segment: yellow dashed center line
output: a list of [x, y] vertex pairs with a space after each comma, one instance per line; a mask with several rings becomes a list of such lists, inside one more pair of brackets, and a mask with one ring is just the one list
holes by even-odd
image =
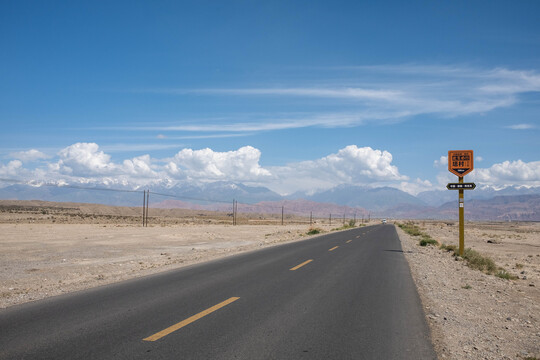
[[346, 243], [348, 243], [352, 242], [352, 240], [347, 240]]
[[340, 246], [336, 246], [332, 248], [327, 251], [332, 251], [338, 248]]
[[308, 260], [290, 269], [292, 271], [296, 270], [305, 265], [313, 261], [313, 259], [309, 259], [311, 260]]
[[186, 319], [159, 332], [155, 334], [143, 339], [143, 341], [154, 341], [158, 340], [167, 335], [183, 327], [188, 325], [193, 322], [219, 309], [239, 299], [239, 297], [232, 297], [220, 303], [201, 312]]

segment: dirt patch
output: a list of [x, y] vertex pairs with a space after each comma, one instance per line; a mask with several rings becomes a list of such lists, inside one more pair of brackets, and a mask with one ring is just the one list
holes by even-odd
[[[506, 280], [471, 269], [462, 261], [435, 246], [419, 247], [419, 238], [408, 235], [398, 228], [404, 252], [409, 264], [423, 303], [435, 347], [440, 359], [540, 359], [540, 224], [488, 223], [467, 223], [464, 244], [489, 257], [512, 274], [518, 276], [519, 280]], [[421, 230], [439, 242], [449, 245], [458, 245], [458, 223], [415, 221]]]
[[[0, 224], [0, 267], [0, 308], [60, 294], [75, 291], [159, 272], [238, 253], [291, 241], [305, 239], [310, 226], [302, 225], [184, 225], [144, 227], [129, 225], [55, 224]], [[326, 225], [318, 224], [319, 228], [331, 228]]]

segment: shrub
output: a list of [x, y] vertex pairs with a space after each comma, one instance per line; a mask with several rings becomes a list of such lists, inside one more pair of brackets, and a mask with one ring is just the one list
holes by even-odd
[[436, 240], [431, 238], [432, 237], [426, 236], [424, 235], [422, 239], [421, 239], [419, 243], [421, 247], [422, 246], [433, 245], [437, 245], [438, 243]]
[[307, 233], [307, 235], [313, 235], [318, 234], [322, 232], [322, 230], [318, 228], [314, 228], [310, 229]]
[[468, 266], [472, 268], [487, 272], [489, 274], [494, 273], [497, 269], [495, 262], [491, 258], [483, 256], [479, 253], [471, 248], [468, 248], [464, 250], [463, 258], [468, 261]]
[[454, 245], [449, 245], [441, 244], [440, 247], [441, 250], [444, 250], [448, 252], [453, 252], [454, 257], [458, 252], [458, 250], [456, 246]]
[[499, 271], [494, 275], [496, 276], [503, 279], [510, 280], [514, 280], [518, 277], [510, 273], [503, 269], [499, 269]]

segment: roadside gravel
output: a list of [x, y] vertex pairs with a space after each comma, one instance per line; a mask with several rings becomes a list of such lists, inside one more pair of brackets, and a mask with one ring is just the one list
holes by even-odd
[[470, 269], [464, 261], [456, 260], [451, 254], [433, 246], [420, 247], [417, 240], [396, 226], [402, 244], [402, 248], [419, 292], [430, 328], [435, 349], [440, 359], [540, 359], [540, 292], [539, 285], [523, 279], [510, 281]]

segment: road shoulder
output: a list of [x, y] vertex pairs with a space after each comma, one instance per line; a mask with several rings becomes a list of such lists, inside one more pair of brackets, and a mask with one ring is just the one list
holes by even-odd
[[540, 333], [539, 322], [540, 306], [536, 292], [523, 291], [523, 285], [516, 281], [509, 281], [468, 268], [463, 261], [458, 261], [448, 253], [442, 251], [437, 247], [432, 246], [420, 247], [417, 240], [396, 227], [403, 249], [420, 296], [431, 332], [433, 344], [439, 359], [531, 359], [540, 358]]

